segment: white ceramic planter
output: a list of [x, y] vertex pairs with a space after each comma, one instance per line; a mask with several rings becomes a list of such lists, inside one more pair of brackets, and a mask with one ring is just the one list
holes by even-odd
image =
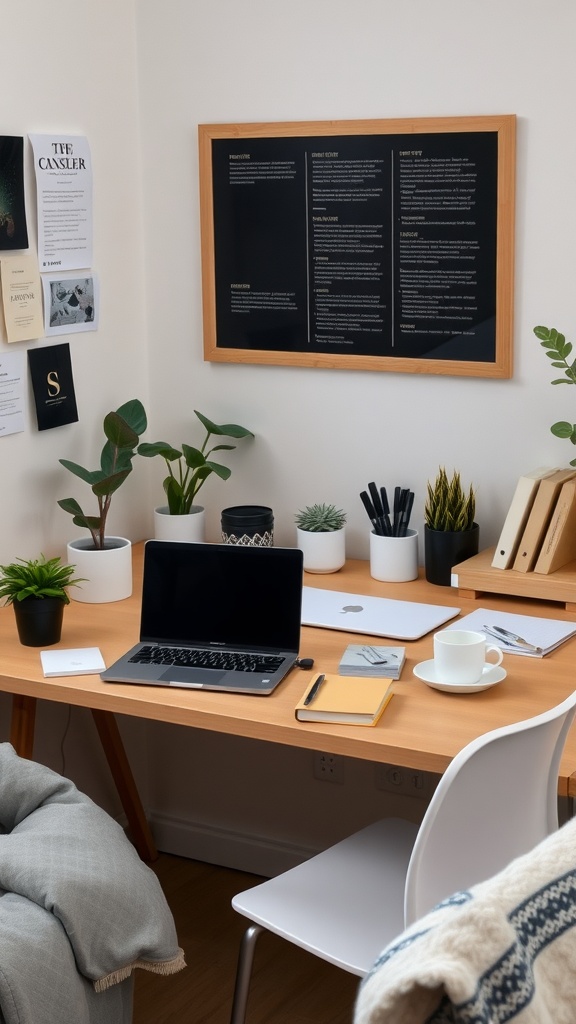
[[132, 545], [129, 539], [118, 537], [110, 537], [106, 539], [107, 547], [103, 549], [94, 549], [91, 537], [70, 541], [67, 546], [67, 562], [76, 566], [75, 575], [86, 581], [69, 590], [70, 599], [86, 603], [105, 603], [123, 600], [132, 594]]
[[171, 515], [168, 506], [157, 507], [154, 511], [154, 535], [156, 540], [166, 540], [190, 542], [204, 542], [205, 534], [205, 509], [201, 506], [192, 506], [190, 514], [180, 515]]
[[304, 570], [312, 573], [325, 574], [335, 572], [342, 568], [346, 560], [345, 547], [345, 527], [339, 530], [327, 532], [311, 532], [297, 528], [297, 547], [303, 551]]

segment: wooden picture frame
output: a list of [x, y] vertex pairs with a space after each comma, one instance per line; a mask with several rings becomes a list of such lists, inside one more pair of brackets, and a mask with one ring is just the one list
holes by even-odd
[[200, 197], [204, 339], [204, 359], [210, 361], [505, 378], [512, 376], [515, 167], [515, 114], [443, 118], [199, 125]]

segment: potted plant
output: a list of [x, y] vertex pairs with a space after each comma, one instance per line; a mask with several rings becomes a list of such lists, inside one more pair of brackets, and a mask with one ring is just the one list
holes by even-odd
[[204, 540], [204, 507], [195, 503], [195, 498], [207, 478], [213, 473], [223, 480], [227, 480], [231, 474], [230, 468], [209, 458], [216, 451], [233, 451], [237, 446], [219, 443], [209, 447], [212, 436], [238, 439], [255, 436], [249, 430], [235, 423], [216, 424], [198, 411], [194, 410], [206, 433], [200, 448], [182, 443], [180, 450], [165, 441], [145, 442], [139, 445], [137, 453], [147, 458], [159, 456], [164, 460], [168, 474], [162, 482], [168, 504], [155, 509], [155, 535], [157, 539]]
[[[554, 328], [549, 328], [542, 326], [536, 326], [534, 331], [551, 362], [553, 367], [563, 370], [564, 376], [553, 380], [552, 385], [567, 384], [576, 384], [576, 360], [568, 363], [568, 358], [572, 352], [572, 344], [566, 341], [565, 336]], [[574, 445], [576, 444], [576, 424], [565, 421], [560, 421], [553, 424], [550, 429], [556, 437], [567, 439]], [[576, 466], [576, 458], [570, 461], [570, 466]]]
[[100, 468], [89, 470], [66, 459], [59, 460], [63, 466], [90, 486], [97, 502], [97, 515], [86, 514], [76, 499], [71, 497], [58, 500], [58, 505], [73, 516], [74, 525], [87, 529], [91, 536], [68, 542], [68, 560], [79, 565], [80, 570], [89, 582], [89, 586], [80, 589], [78, 600], [91, 603], [118, 600], [131, 596], [132, 588], [131, 542], [127, 538], [107, 536], [106, 525], [113, 495], [129, 476], [139, 439], [147, 425], [146, 413], [141, 401], [133, 399], [105, 415], [103, 428], [106, 439], [100, 455]]
[[424, 512], [425, 524], [424, 528], [425, 542], [425, 572], [427, 581], [440, 585], [450, 586], [452, 566], [477, 553], [479, 548], [479, 526], [474, 522], [476, 507], [475, 490], [471, 484], [467, 491], [462, 486], [460, 474], [455, 470], [450, 480], [445, 469], [440, 467], [435, 481], [427, 483], [427, 494]]
[[295, 518], [297, 530], [297, 546], [303, 551], [305, 571], [316, 573], [329, 573], [338, 571], [345, 564], [345, 526], [347, 518], [346, 513], [332, 504], [320, 503], [306, 507], [298, 512]]
[[63, 564], [58, 556], [48, 560], [42, 554], [39, 559], [31, 560], [18, 559], [12, 563], [0, 566], [0, 598], [5, 598], [5, 604], [13, 604], [20, 643], [27, 646], [47, 646], [60, 642], [64, 607], [70, 600], [66, 589], [84, 581], [73, 577], [76, 566]]

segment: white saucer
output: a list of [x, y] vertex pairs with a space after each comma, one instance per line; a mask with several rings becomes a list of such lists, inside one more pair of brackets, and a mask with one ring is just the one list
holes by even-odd
[[500, 665], [496, 666], [486, 662], [481, 678], [473, 684], [449, 683], [441, 679], [437, 674], [434, 659], [417, 664], [413, 670], [415, 676], [423, 681], [433, 688], [447, 692], [456, 693], [472, 693], [487, 689], [505, 679], [507, 674], [505, 669]]

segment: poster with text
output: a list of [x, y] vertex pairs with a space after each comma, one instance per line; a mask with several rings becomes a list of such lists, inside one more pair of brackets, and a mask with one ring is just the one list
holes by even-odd
[[0, 357], [0, 437], [24, 430], [25, 392], [24, 382], [25, 360], [25, 354], [22, 350], [18, 352], [2, 353]]
[[28, 239], [25, 208], [23, 170], [23, 137], [0, 136], [0, 251], [23, 249], [28, 248]]
[[90, 267], [92, 263], [93, 231], [92, 186], [92, 172], [90, 151], [87, 139], [82, 136], [52, 135], [34, 135], [29, 136], [33, 148], [37, 190], [38, 228], [38, 256], [40, 271], [70, 270]]
[[8, 343], [38, 339], [44, 335], [44, 324], [42, 300], [42, 290], [36, 258], [31, 255], [9, 257], [0, 260], [0, 270], [3, 306]]

